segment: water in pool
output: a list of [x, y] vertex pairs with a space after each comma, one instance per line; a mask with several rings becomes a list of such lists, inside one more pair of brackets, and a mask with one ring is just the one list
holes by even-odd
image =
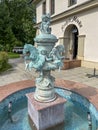
[[[80, 105], [75, 102], [69, 101], [68, 100], [66, 104], [65, 102], [65, 120], [64, 124], [59, 125], [53, 128], [47, 129], [50, 130], [90, 130], [90, 128], [88, 126], [87, 113], [88, 112], [84, 110], [84, 109], [80, 107]], [[13, 115], [14, 123], [10, 123], [10, 120], [9, 119], [5, 121], [5, 122], [1, 128], [1, 130], [36, 130], [36, 128], [31, 128], [29, 124], [30, 124], [29, 121], [28, 117], [27, 104], [26, 106], [27, 102], [26, 100], [22, 100], [21, 103], [22, 104], [20, 108], [19, 109], [20, 103], [20, 101], [12, 108], [15, 109], [16, 112]]]

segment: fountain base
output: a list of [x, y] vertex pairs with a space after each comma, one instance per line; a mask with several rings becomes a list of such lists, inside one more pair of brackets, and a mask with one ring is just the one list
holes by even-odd
[[37, 129], [38, 130], [44, 130], [50, 127], [54, 126], [63, 122], [64, 120], [64, 104], [66, 101], [66, 100], [57, 94], [57, 97], [55, 101], [50, 102], [46, 103], [42, 103], [35, 100], [34, 97], [34, 93], [29, 93], [31, 94], [27, 94], [28, 102], [28, 113], [32, 121], [33, 124], [33, 121]]

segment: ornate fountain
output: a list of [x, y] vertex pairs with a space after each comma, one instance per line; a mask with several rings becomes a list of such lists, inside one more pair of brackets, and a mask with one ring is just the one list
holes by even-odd
[[[40, 28], [41, 33], [34, 39], [37, 45], [37, 48], [30, 44], [26, 44], [25, 43], [23, 52], [25, 57], [26, 68], [30, 70], [33, 68], [35, 68], [39, 73], [39, 77], [37, 77], [35, 82], [36, 88], [35, 93], [27, 94], [28, 102], [28, 111], [30, 118], [34, 123], [36, 126], [38, 130], [43, 130], [47, 128], [55, 125], [64, 121], [64, 107], [65, 100], [55, 93], [54, 84], [55, 79], [52, 75], [51, 77], [51, 71], [56, 69], [60, 69], [63, 65], [62, 61], [63, 57], [62, 54], [64, 51], [64, 46], [62, 45], [55, 46], [56, 42], [58, 41], [56, 35], [55, 37], [52, 33], [51, 35], [50, 21], [50, 15], [48, 14], [42, 16], [42, 22]], [[28, 63], [26, 62], [29, 61]]]

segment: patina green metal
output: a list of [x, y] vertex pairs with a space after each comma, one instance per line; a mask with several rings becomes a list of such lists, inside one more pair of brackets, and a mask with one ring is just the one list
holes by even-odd
[[51, 70], [60, 69], [63, 65], [62, 61], [63, 57], [62, 54], [64, 51], [64, 46], [62, 45], [55, 46], [55, 45], [58, 40], [56, 36], [52, 34], [51, 33], [50, 22], [50, 15], [48, 14], [42, 16], [42, 22], [40, 28], [41, 33], [37, 36], [36, 35], [35, 39], [34, 39], [37, 45], [37, 47], [32, 46], [34, 45], [29, 44], [25, 44], [24, 47], [23, 53], [24, 55], [25, 61], [29, 60], [29, 63], [26, 63], [26, 68], [30, 70], [33, 68], [35, 68], [39, 73], [40, 71], [39, 77], [36, 78], [36, 89], [34, 97], [37, 101], [44, 102], [49, 102], [55, 100], [56, 98], [54, 86], [55, 77], [51, 76]]

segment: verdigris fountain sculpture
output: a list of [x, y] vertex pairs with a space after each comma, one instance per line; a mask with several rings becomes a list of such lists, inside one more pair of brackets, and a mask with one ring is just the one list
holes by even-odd
[[28, 100], [28, 111], [30, 118], [34, 123], [36, 126], [38, 130], [43, 130], [47, 128], [55, 125], [64, 121], [64, 107], [65, 100], [55, 93], [54, 84], [55, 79], [52, 75], [51, 77], [51, 71], [56, 69], [60, 69], [63, 65], [62, 60], [63, 57], [62, 54], [64, 50], [64, 49], [63, 45], [54, 46], [56, 45], [54, 44], [58, 41], [56, 37], [52, 33], [51, 35], [50, 21], [50, 15], [48, 14], [42, 16], [42, 22], [40, 28], [41, 34], [40, 34], [34, 39], [37, 45], [37, 47], [32, 46], [34, 45], [29, 44], [25, 44], [23, 52], [25, 56], [25, 61], [29, 59], [29, 63], [26, 63], [26, 68], [30, 69], [35, 68], [39, 73], [39, 77], [37, 77], [35, 82], [36, 88], [35, 93], [31, 94], [27, 94]]

